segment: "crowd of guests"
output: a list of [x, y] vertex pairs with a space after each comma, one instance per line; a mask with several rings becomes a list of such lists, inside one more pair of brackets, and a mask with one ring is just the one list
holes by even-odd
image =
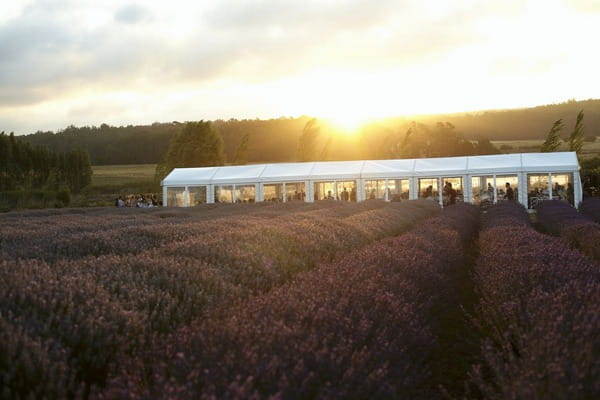
[[[556, 182], [555, 183], [552, 189], [552, 198], [555, 200], [561, 200], [565, 201], [574, 206], [574, 191], [573, 184], [570, 182], [567, 183], [566, 187]], [[535, 208], [539, 202], [549, 198], [549, 193], [548, 189], [541, 189], [538, 187], [534, 187], [528, 194], [529, 206]]]
[[[156, 207], [161, 205], [154, 194], [143, 194], [135, 195], [131, 194], [124, 197], [120, 196], [115, 199], [115, 207], [128, 207], [145, 208]], [[566, 187], [556, 182], [552, 190], [553, 198], [567, 201], [573, 205], [574, 201], [574, 192], [572, 183], [568, 182]], [[451, 205], [456, 203], [459, 193], [453, 186], [451, 182], [446, 182], [442, 192], [444, 205]], [[504, 189], [499, 187], [497, 195], [499, 200], [505, 200], [514, 201], [518, 199], [517, 189], [513, 189], [510, 183], [506, 181]], [[486, 188], [479, 192], [479, 197], [480, 205], [487, 203], [485, 202], [493, 203], [494, 195], [494, 189], [490, 182]], [[339, 194], [339, 200], [356, 202], [356, 191], [354, 187], [349, 192], [345, 186]], [[529, 194], [529, 202], [548, 197], [548, 189], [542, 190], [535, 188]], [[437, 198], [437, 192], [433, 190], [433, 186], [429, 185], [422, 193], [422, 198]], [[288, 197], [288, 201], [295, 200], [299, 200], [304, 201], [306, 197], [305, 191], [297, 191], [292, 195]], [[335, 198], [331, 190], [329, 190], [323, 200], [334, 200]], [[368, 198], [371, 199], [376, 199], [376, 192], [373, 188]], [[282, 201], [282, 199], [274, 197], [265, 201]], [[254, 199], [244, 200], [239, 200], [235, 202], [254, 202]], [[315, 200], [318, 200], [318, 193], [315, 193]]]
[[143, 194], [135, 195], [132, 194], [124, 196], [126, 197], [124, 199], [122, 195], [115, 199], [115, 207], [128, 207], [145, 208], [156, 207], [160, 205], [159, 202], [154, 194]]
[[[338, 193], [338, 196], [339, 200], [344, 201], [348, 201], [355, 202], [357, 201], [356, 190], [354, 187], [349, 192], [345, 186], [342, 191]], [[336, 199], [334, 195], [331, 190], [327, 190], [327, 195], [324, 196], [323, 200], [334, 200]], [[319, 196], [318, 192], [315, 192], [314, 197], [315, 200], [319, 200]]]
[[[300, 192], [296, 190], [293, 194], [289, 192], [288, 193], [286, 197], [286, 201], [288, 202], [293, 201], [305, 201], [306, 197], [305, 191], [304, 190], [300, 191]], [[274, 202], [283, 202], [283, 197], [272, 197], [268, 198], [265, 198], [265, 201]]]

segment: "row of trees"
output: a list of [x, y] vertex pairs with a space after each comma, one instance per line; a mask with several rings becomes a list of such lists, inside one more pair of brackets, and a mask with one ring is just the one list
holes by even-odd
[[223, 138], [212, 127], [210, 121], [201, 121], [197, 122], [189, 122], [182, 126], [181, 130], [174, 136], [169, 145], [167, 152], [161, 161], [157, 166], [155, 176], [157, 180], [162, 180], [173, 168], [188, 167], [195, 167], [218, 166], [224, 164]]
[[90, 161], [87, 152], [77, 149], [65, 152], [52, 152], [43, 146], [33, 146], [28, 143], [17, 140], [12, 133], [8, 135], [1, 131], [0, 136], [0, 191], [6, 191], [40, 189], [55, 191], [65, 187], [72, 193], [78, 193], [91, 182], [92, 172]]
[[30, 135], [16, 137], [34, 145], [48, 147], [50, 151], [59, 152], [68, 152], [79, 148], [87, 151], [93, 165], [142, 164], [157, 163], [163, 155], [171, 139], [181, 128], [182, 124], [178, 122], [170, 123], [156, 123], [151, 125], [137, 126], [123, 126], [119, 127], [102, 124], [98, 126], [84, 126], [80, 127], [70, 126], [55, 133], [51, 131], [39, 131]]
[[[482, 138], [475, 140], [469, 140], [456, 130], [455, 126], [448, 122], [437, 122], [433, 128], [421, 123], [413, 121], [406, 126], [395, 130], [378, 126], [365, 129], [361, 132], [356, 146], [360, 148], [357, 157], [367, 159], [412, 158], [498, 154], [499, 150], [493, 146], [488, 139]], [[317, 119], [313, 119], [307, 122], [299, 139], [298, 156], [300, 161], [326, 160], [330, 155], [333, 139], [332, 135], [323, 135]]]
[[568, 150], [576, 152], [579, 156], [581, 168], [580, 172], [585, 196], [596, 196], [600, 195], [600, 157], [596, 156], [589, 159], [584, 159], [580, 156], [585, 138], [585, 127], [583, 123], [584, 117], [584, 111], [580, 110], [577, 115], [574, 126], [570, 134], [564, 140], [561, 136], [561, 132], [565, 125], [562, 119], [556, 120], [549, 131], [545, 140], [540, 149], [541, 152], [552, 152], [559, 151], [563, 141], [567, 146]]
[[[439, 123], [432, 129], [423, 124], [412, 122], [404, 133], [389, 131], [383, 142], [377, 137], [370, 137], [367, 131], [362, 134], [356, 144], [359, 148], [358, 157], [372, 159], [433, 157], [490, 154], [500, 153], [486, 138], [472, 141], [466, 139], [449, 123]], [[156, 175], [157, 180], [164, 178], [173, 168], [186, 167], [219, 166], [225, 164], [224, 146], [222, 137], [209, 121], [187, 122], [173, 138], [163, 159], [157, 166]], [[329, 159], [334, 137], [333, 135], [323, 135], [318, 120], [313, 118], [307, 121], [298, 139], [296, 160], [305, 162]], [[248, 162], [248, 150], [251, 143], [251, 137], [247, 132], [238, 144], [232, 164], [240, 165]]]
[[[586, 100], [532, 108], [446, 115], [420, 116], [413, 120], [402, 118], [392, 118], [365, 126], [361, 134], [352, 136], [336, 134], [336, 128], [321, 121], [312, 124], [311, 129], [318, 128], [315, 152], [303, 152], [312, 155], [305, 157], [298, 150], [298, 144], [311, 117], [241, 120], [235, 119], [211, 121], [211, 126], [222, 137], [225, 163], [289, 162], [313, 157], [321, 159], [338, 160], [362, 158], [379, 158], [403, 156], [413, 157], [444, 154], [484, 154], [493, 151], [486, 140], [529, 139], [543, 139], [548, 132], [548, 123], [559, 118], [568, 126], [572, 126], [578, 110], [585, 109], [586, 130], [590, 138], [600, 135], [600, 100]], [[103, 124], [98, 127], [69, 127], [56, 133], [43, 132], [17, 137], [34, 145], [46, 145], [51, 151], [64, 152], [79, 148], [88, 151], [93, 165], [157, 163], [163, 158], [172, 138], [186, 125], [177, 121], [147, 125], [118, 127]], [[449, 138], [453, 149], [446, 151], [446, 138], [438, 139], [445, 134], [454, 135], [457, 131], [449, 126], [460, 128], [460, 139]], [[437, 121], [445, 121], [440, 128]]]

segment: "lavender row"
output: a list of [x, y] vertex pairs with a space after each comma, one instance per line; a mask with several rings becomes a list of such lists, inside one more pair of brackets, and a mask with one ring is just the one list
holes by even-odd
[[597, 246], [600, 241], [600, 225], [592, 221], [585, 215], [580, 213], [574, 208], [567, 203], [560, 201], [545, 201], [538, 207], [537, 212], [538, 223], [542, 229], [551, 234], [559, 236], [568, 242], [571, 246], [576, 248], [596, 261], [600, 261], [600, 247]]
[[468, 204], [447, 208], [441, 216], [426, 221], [405, 234], [378, 242], [349, 254], [333, 263], [324, 264], [269, 292], [228, 308], [183, 328], [164, 341], [157, 342], [152, 353], [138, 359], [127, 358], [118, 364], [124, 367], [101, 395], [107, 398], [283, 398], [290, 399], [325, 398], [440, 398], [433, 362], [439, 348], [437, 316], [457, 301], [448, 280], [453, 270], [465, 264], [465, 249], [473, 239], [478, 223], [478, 210]]
[[[332, 217], [336, 215], [335, 205], [323, 203], [312, 204], [298, 203], [274, 204], [259, 203], [248, 205], [229, 205], [225, 204], [207, 205], [186, 209], [164, 209], [160, 208], [146, 209], [111, 208], [97, 209], [79, 209], [24, 212], [0, 215], [0, 256], [4, 255], [4, 258], [39, 258], [47, 252], [53, 253], [54, 249], [47, 249], [57, 241], [62, 241], [64, 246], [74, 242], [93, 241], [98, 233], [104, 232], [111, 242], [118, 243], [136, 240], [138, 236], [145, 234], [137, 229], [144, 228], [151, 232], [160, 232], [162, 226], [222, 219], [225, 226], [228, 219], [234, 219], [238, 216], [258, 215], [271, 218], [298, 212], [317, 212], [324, 208], [330, 209]], [[350, 207], [355, 212], [362, 212], [362, 208]], [[72, 247], [77, 247], [77, 243]]]
[[600, 223], [600, 198], [596, 197], [586, 197], [580, 205], [579, 208], [579, 212], [585, 215], [596, 223]]
[[[248, 215], [233, 215], [210, 218], [204, 214], [210, 214], [210, 208], [234, 210], [234, 206], [210, 205], [184, 210], [153, 211], [139, 210], [123, 213], [118, 209], [111, 209], [113, 214], [89, 215], [70, 214], [26, 219], [22, 221], [15, 219], [0, 219], [2, 226], [0, 233], [0, 259], [39, 258], [52, 262], [62, 258], [70, 259], [107, 254], [135, 254], [147, 249], [160, 247], [171, 241], [184, 240], [194, 235], [231, 231], [235, 227], [241, 227], [245, 221], [248, 229], [254, 229], [257, 223], [259, 228], [269, 224], [277, 225], [280, 218], [287, 218], [287, 223], [291, 223], [289, 216], [303, 216], [321, 219], [341, 218], [387, 207], [387, 203], [370, 201], [368, 205], [358, 204], [342, 204], [338, 202], [321, 202], [315, 205], [301, 203], [303, 206], [280, 204], [267, 207], [261, 204], [241, 205], [251, 211]], [[197, 229], [192, 226], [202, 227]]]
[[60, 258], [51, 263], [41, 260], [12, 260], [0, 262], [0, 337], [0, 386], [8, 393], [2, 393], [2, 397], [43, 397], [40, 393], [48, 393], [48, 397], [86, 397], [90, 388], [103, 386], [109, 372], [118, 356], [135, 358], [155, 337], [207, 316], [215, 309], [246, 299], [253, 293], [265, 291], [288, 280], [300, 271], [312, 268], [321, 259], [333, 259], [336, 254], [360, 247], [381, 237], [406, 229], [415, 221], [438, 211], [427, 202], [406, 202], [401, 204], [390, 204], [349, 217], [352, 223], [361, 223], [353, 232], [345, 219], [325, 218], [308, 215], [294, 215], [269, 220], [249, 217], [211, 241], [215, 221], [174, 225], [162, 234], [179, 236], [180, 241], [190, 236], [200, 235], [209, 242], [186, 243], [194, 248], [180, 245], [177, 241], [136, 254], [117, 255], [109, 248], [96, 256], [70, 259]]
[[[475, 282], [481, 294], [478, 321], [486, 338], [482, 347], [483, 364], [474, 367], [472, 379], [481, 397], [491, 399], [524, 398], [598, 398], [600, 394], [600, 365], [597, 358], [600, 343], [600, 267], [560, 239], [541, 234], [528, 225], [503, 225], [495, 211], [486, 215], [485, 228], [480, 234], [479, 245], [480, 253], [476, 266]], [[507, 202], [503, 207], [514, 207], [517, 214], [519, 205]]]

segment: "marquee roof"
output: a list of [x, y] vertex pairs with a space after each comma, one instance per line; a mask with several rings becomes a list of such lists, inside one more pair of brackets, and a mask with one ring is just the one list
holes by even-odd
[[261, 164], [194, 168], [175, 168], [162, 182], [162, 186], [173, 186], [219, 184], [237, 184], [267, 182], [284, 182], [312, 180], [317, 181], [351, 179], [361, 179], [406, 178], [416, 176], [432, 176], [483, 175], [525, 172], [532, 173], [566, 172], [579, 170], [576, 152], [554, 152], [552, 153], [532, 153], [433, 158], [348, 161], [313, 162], [299, 163]]

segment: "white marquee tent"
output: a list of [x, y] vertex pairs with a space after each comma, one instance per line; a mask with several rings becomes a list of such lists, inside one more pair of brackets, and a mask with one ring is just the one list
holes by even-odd
[[531, 209], [544, 199], [562, 199], [576, 205], [582, 200], [582, 189], [577, 158], [575, 152], [556, 152], [552, 153], [533, 153], [434, 158], [291, 163], [193, 168], [176, 168], [162, 181], [163, 191], [163, 204], [167, 206], [189, 206], [205, 203], [222, 202], [291, 201], [298, 200], [310, 202], [317, 200], [332, 199], [352, 201], [363, 201], [369, 199], [380, 199], [389, 201], [429, 197], [443, 205], [458, 201], [465, 201], [483, 205], [514, 199]]

